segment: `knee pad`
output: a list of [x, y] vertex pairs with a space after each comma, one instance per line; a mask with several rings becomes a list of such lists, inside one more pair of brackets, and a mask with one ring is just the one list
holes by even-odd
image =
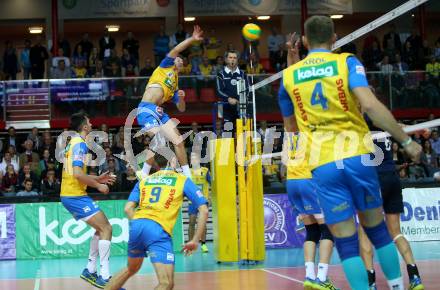
[[373, 227], [363, 227], [365, 232], [373, 245], [377, 249], [381, 248], [391, 243], [392, 241], [391, 237], [388, 231], [388, 229], [385, 223], [385, 221], [383, 221], [377, 225]]
[[334, 241], [333, 236], [330, 231], [327, 225], [325, 224], [320, 224], [319, 226], [321, 233], [321, 240], [327, 240]]
[[316, 245], [319, 241], [321, 237], [321, 233], [319, 225], [316, 223], [309, 225], [305, 225], [306, 233], [306, 241], [310, 241], [316, 243]]
[[337, 238], [337, 237], [334, 238], [336, 247], [341, 261], [354, 257], [359, 256], [359, 242], [358, 233], [356, 232], [353, 236], [341, 238]]

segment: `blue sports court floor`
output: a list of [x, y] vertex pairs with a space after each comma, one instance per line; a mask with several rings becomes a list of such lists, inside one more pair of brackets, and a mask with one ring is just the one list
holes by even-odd
[[[265, 261], [256, 265], [241, 265], [237, 263], [217, 264], [212, 253], [204, 254], [199, 252], [190, 257], [184, 257], [180, 254], [176, 256], [176, 290], [200, 290], [204, 289], [215, 290], [240, 290], [270, 289], [283, 290], [302, 289], [302, 282], [304, 274], [302, 249], [273, 249], [267, 251], [267, 257]], [[97, 289], [83, 281], [78, 277], [86, 263], [86, 259], [64, 259], [60, 260], [36, 260], [0, 261], [0, 290], [87, 290]], [[440, 241], [412, 243], [413, 250], [417, 259], [422, 278], [427, 289], [435, 290], [440, 289]], [[156, 282], [152, 266], [147, 258], [142, 268], [138, 275], [132, 278], [126, 285], [127, 290], [153, 289]], [[330, 276], [337, 286], [343, 289], [349, 289], [342, 271], [336, 254], [334, 254], [329, 272]], [[116, 272], [126, 264], [126, 257], [111, 257], [111, 271]], [[377, 264], [378, 289], [387, 289], [386, 282]], [[401, 267], [406, 279], [406, 267], [402, 263]]]

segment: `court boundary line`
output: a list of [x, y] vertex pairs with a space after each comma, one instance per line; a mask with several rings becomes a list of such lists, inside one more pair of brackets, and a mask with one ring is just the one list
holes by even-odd
[[302, 284], [303, 284], [303, 281], [301, 281], [297, 279], [281, 274], [273, 271], [268, 270], [264, 268], [263, 269], [259, 269], [259, 270], [273, 275], [276, 276], [283, 278], [287, 280], [288, 280]]
[[40, 284], [41, 280], [40, 277], [41, 273], [40, 269], [38, 269], [36, 274], [34, 286], [34, 290], [39, 290], [40, 288]]

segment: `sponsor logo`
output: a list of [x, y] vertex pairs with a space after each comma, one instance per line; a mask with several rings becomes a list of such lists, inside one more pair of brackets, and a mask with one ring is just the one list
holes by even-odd
[[170, 261], [174, 261], [174, 254], [172, 253], [167, 253], [167, 260]]
[[199, 198], [200, 198], [204, 197], [203, 193], [202, 193], [199, 189], [196, 193]]
[[174, 186], [176, 183], [177, 179], [174, 177], [150, 177], [152, 178], [149, 178], [145, 181], [144, 185], [161, 185]]
[[170, 192], [169, 196], [165, 204], [165, 208], [168, 209], [173, 201], [174, 200], [174, 196], [176, 191], [175, 189], [171, 189]]
[[317, 65], [322, 63], [326, 61], [322, 58], [307, 58], [304, 62], [303, 64], [306, 65]]
[[403, 202], [404, 206], [404, 211], [401, 215], [401, 221], [403, 222], [407, 222], [413, 219], [417, 221], [433, 221], [431, 220], [438, 221], [440, 218], [439, 219], [440, 211], [440, 199], [437, 204], [422, 206], [414, 206], [407, 202]]
[[84, 213], [87, 213], [91, 211], [90, 207], [88, 206], [87, 206], [83, 208]]
[[236, 86], [237, 84], [237, 80], [233, 79], [231, 81], [231, 85]]
[[166, 78], [164, 81], [165, 87], [166, 85], [169, 89], [173, 89], [173, 82], [170, 78]]
[[366, 75], [364, 67], [362, 65], [358, 65], [354, 68], [356, 69], [356, 73], [362, 75], [366, 76], [364, 75]]
[[317, 66], [303, 67], [294, 70], [294, 79], [295, 83], [301, 83], [325, 77], [330, 77], [338, 75], [337, 61], [333, 61], [331, 62], [326, 63]]
[[265, 239], [266, 245], [279, 245], [284, 244], [287, 240], [287, 234], [285, 230], [285, 216], [283, 211], [280, 205], [271, 199], [267, 198], [264, 198], [264, 210], [265, 232]]
[[0, 239], [6, 239], [7, 237], [7, 220], [6, 211], [1, 211], [0, 214]]
[[348, 207], [349, 209], [349, 205], [348, 202], [344, 202], [339, 205], [332, 208], [331, 211], [335, 213], [337, 212], [341, 212], [347, 209]]

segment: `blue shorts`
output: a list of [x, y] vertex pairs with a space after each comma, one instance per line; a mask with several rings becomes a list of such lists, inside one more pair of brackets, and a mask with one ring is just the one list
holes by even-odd
[[356, 211], [362, 211], [375, 208], [382, 206], [379, 181], [375, 167], [369, 166], [364, 166], [361, 161], [361, 156], [356, 156], [342, 160], [344, 168], [338, 169], [335, 162], [329, 163], [321, 166], [312, 171], [313, 176], [316, 180], [318, 187], [318, 196], [320, 205], [323, 210], [326, 224], [334, 224], [346, 220], [354, 216]]
[[78, 197], [61, 197], [61, 202], [66, 209], [71, 213], [76, 220], [86, 219], [96, 214], [100, 209], [97, 203], [92, 200], [89, 196], [82, 196]]
[[154, 221], [149, 219], [137, 219], [130, 221], [128, 248], [128, 256], [132, 258], [138, 258], [145, 257], [146, 251], [150, 257], [151, 263], [174, 264], [174, 255], [172, 242], [172, 238], [168, 233], [164, 231], [161, 225]]
[[157, 127], [166, 123], [170, 119], [168, 115], [163, 112], [163, 108], [156, 105], [152, 103], [145, 102], [141, 102], [138, 107], [137, 120], [140, 126], [147, 130], [151, 128]]
[[197, 215], [198, 213], [198, 207], [196, 207], [193, 203], [189, 202], [188, 209], [188, 214], [191, 215]]
[[318, 200], [317, 191], [315, 183], [312, 179], [288, 179], [286, 185], [289, 200], [291, 203], [297, 210], [300, 214], [305, 215], [321, 214], [322, 212]]

